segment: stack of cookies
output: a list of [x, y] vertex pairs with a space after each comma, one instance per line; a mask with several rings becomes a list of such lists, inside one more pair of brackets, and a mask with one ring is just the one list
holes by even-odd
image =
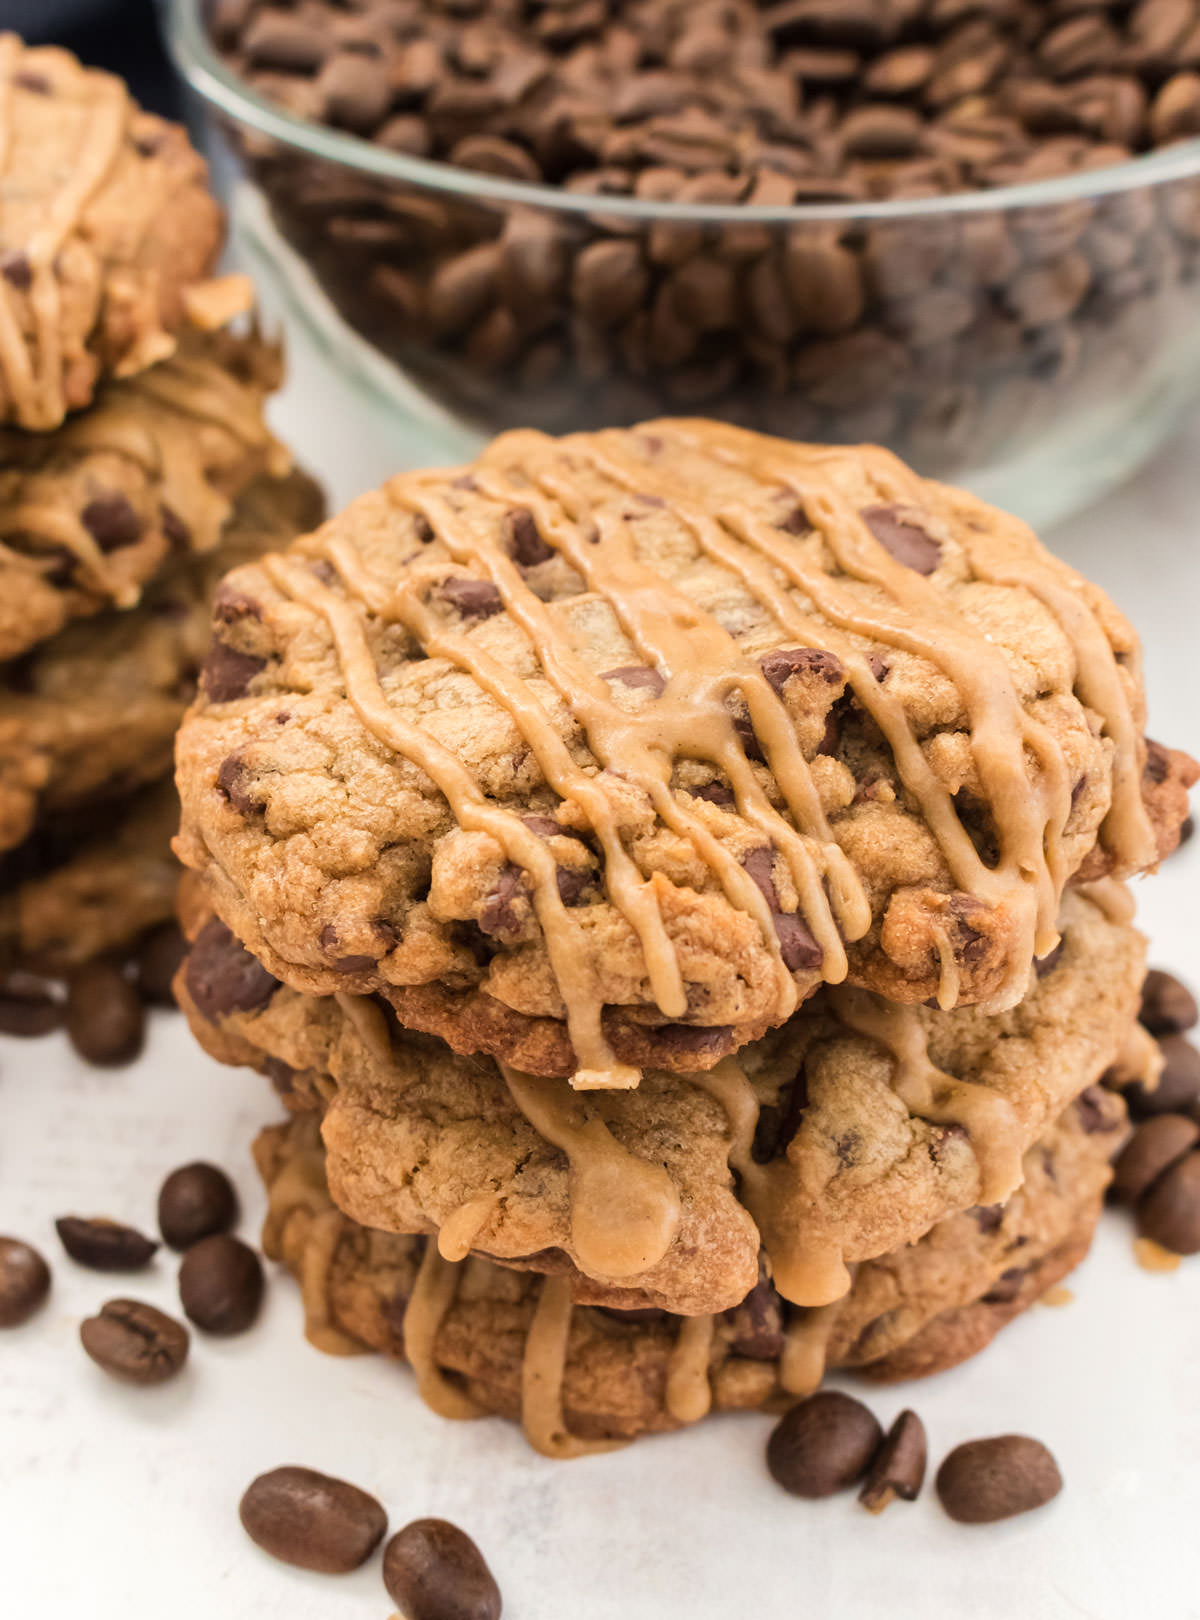
[[222, 234], [221, 210], [208, 191], [206, 167], [181, 130], [137, 109], [120, 82], [55, 49], [26, 49], [14, 35], [0, 35], [0, 94], [5, 104], [5, 172], [14, 179], [0, 184], [0, 958], [4, 1028], [31, 1031], [54, 1026], [62, 1016], [61, 996], [29, 973], [68, 974], [94, 959], [126, 951], [172, 916], [178, 873], [168, 847], [179, 816], [171, 780], [173, 738], [207, 646], [210, 592], [224, 571], [320, 520], [320, 499], [264, 425], [263, 403], [280, 378], [280, 354], [252, 331], [237, 336], [224, 327], [250, 300], [243, 278], [210, 279]]
[[679, 421], [555, 440], [529, 431], [502, 436], [470, 468], [400, 476], [285, 552], [234, 571], [220, 587], [207, 673], [177, 743], [189, 955], [178, 985], [199, 1040], [216, 1058], [265, 1071], [293, 1111], [256, 1149], [271, 1199], [265, 1245], [300, 1278], [311, 1339], [331, 1351], [370, 1345], [410, 1360], [424, 1398], [452, 1417], [491, 1411], [519, 1418], [538, 1449], [557, 1457], [809, 1391], [835, 1366], [886, 1379], [930, 1372], [970, 1356], [1086, 1253], [1126, 1114], [1103, 1075], [1152, 1080], [1154, 1046], [1137, 1022], [1144, 952], [1123, 880], [1154, 867], [1177, 841], [1196, 764], [1145, 738], [1139, 645], [1103, 593], [1048, 554], [1026, 527], [961, 492], [919, 479], [885, 451], [804, 447], [705, 422]]

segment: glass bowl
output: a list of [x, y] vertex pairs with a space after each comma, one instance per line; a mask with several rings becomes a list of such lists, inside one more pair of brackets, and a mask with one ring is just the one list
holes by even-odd
[[630, 423], [659, 415], [710, 415], [797, 440], [883, 442], [923, 473], [959, 482], [1042, 525], [1101, 495], [1148, 457], [1200, 395], [1200, 141], [1190, 141], [1120, 164], [1015, 187], [912, 200], [774, 207], [607, 197], [503, 179], [397, 153], [287, 113], [250, 90], [224, 66], [205, 34], [201, 0], [167, 0], [167, 36], [178, 66], [204, 104], [211, 139], [228, 150], [236, 244], [294, 317], [306, 320], [339, 370], [418, 431], [431, 457], [467, 455], [479, 439], [516, 425], [560, 432]]

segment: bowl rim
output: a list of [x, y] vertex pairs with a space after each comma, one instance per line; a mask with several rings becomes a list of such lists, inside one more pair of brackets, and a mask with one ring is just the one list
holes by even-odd
[[176, 67], [188, 84], [210, 107], [268, 137], [320, 159], [373, 176], [486, 204], [520, 205], [544, 212], [647, 222], [786, 225], [828, 222], [920, 221], [939, 217], [1031, 209], [1117, 194], [1200, 175], [1200, 137], [1143, 154], [1124, 163], [1011, 186], [929, 197], [778, 206], [665, 202], [627, 196], [567, 191], [563, 188], [504, 179], [439, 161], [389, 151], [361, 138], [288, 113], [254, 92], [224, 64], [211, 42], [200, 15], [206, 0], [165, 0], [165, 38]]

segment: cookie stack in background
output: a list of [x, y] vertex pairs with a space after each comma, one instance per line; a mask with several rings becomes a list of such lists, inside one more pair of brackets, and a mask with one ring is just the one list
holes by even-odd
[[[0, 88], [6, 108], [6, 173], [21, 180], [0, 186], [0, 970], [0, 1022], [8, 1033], [39, 1033], [66, 1021], [85, 1054], [104, 1061], [134, 1055], [141, 1020], [71, 1017], [71, 1000], [127, 1007], [135, 980], [150, 1000], [166, 992], [177, 867], [169, 850], [179, 813], [171, 779], [173, 738], [208, 643], [211, 591], [224, 571], [320, 521], [321, 496], [267, 429], [262, 408], [283, 374], [280, 353], [251, 329], [237, 336], [227, 323], [250, 308], [245, 278], [210, 279], [222, 238], [222, 213], [207, 188], [207, 170], [182, 130], [138, 109], [120, 81], [52, 48], [26, 49], [14, 35], [0, 35]], [[149, 941], [136, 969], [128, 958]]]
[[555, 1457], [810, 1391], [831, 1366], [902, 1378], [954, 1365], [1063, 1276], [1086, 1252], [1126, 1115], [1102, 1077], [1151, 1081], [1155, 1047], [1136, 1021], [1145, 959], [1123, 879], [1154, 867], [1177, 843], [1196, 764], [1146, 739], [1137, 638], [1104, 595], [1048, 554], [1025, 527], [960, 492], [919, 479], [881, 450], [818, 450], [695, 421], [555, 440], [528, 432], [501, 437], [470, 468], [399, 477], [284, 553], [237, 570], [220, 587], [207, 675], [177, 743], [189, 955], [177, 986], [199, 1040], [215, 1057], [265, 1071], [294, 1112], [256, 1150], [271, 1199], [264, 1244], [300, 1278], [310, 1337], [327, 1350], [370, 1345], [409, 1358], [424, 1398], [452, 1417], [500, 1411]]

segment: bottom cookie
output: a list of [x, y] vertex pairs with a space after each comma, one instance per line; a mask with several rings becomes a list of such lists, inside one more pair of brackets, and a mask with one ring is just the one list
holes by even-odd
[[1093, 1086], [1078, 1099], [1025, 1156], [1025, 1184], [1006, 1205], [956, 1214], [933, 1228], [920, 1242], [858, 1266], [851, 1292], [833, 1306], [803, 1312], [784, 1305], [765, 1275], [740, 1307], [717, 1316], [676, 1317], [658, 1310], [622, 1311], [574, 1304], [569, 1276], [517, 1271], [478, 1256], [447, 1262], [430, 1239], [372, 1231], [343, 1216], [329, 1196], [317, 1122], [305, 1114], [261, 1133], [254, 1152], [270, 1197], [263, 1249], [286, 1264], [301, 1284], [309, 1340], [333, 1354], [373, 1349], [411, 1361], [425, 1402], [448, 1418], [495, 1414], [520, 1421], [533, 1447], [552, 1457], [570, 1457], [697, 1421], [713, 1410], [755, 1409], [810, 1392], [828, 1369], [851, 1368], [879, 1381], [921, 1376], [951, 1367], [974, 1353], [1085, 1257], [1098, 1218], [1112, 1154], [1125, 1138], [1125, 1112], [1118, 1097]]

